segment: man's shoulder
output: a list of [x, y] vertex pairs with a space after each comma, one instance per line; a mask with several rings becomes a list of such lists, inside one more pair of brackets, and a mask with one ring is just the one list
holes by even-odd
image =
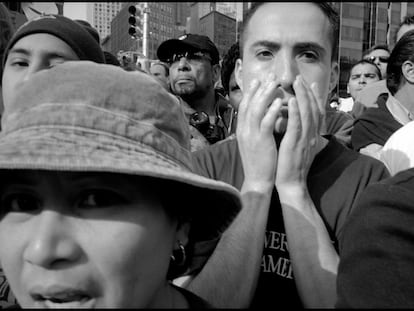
[[[386, 170], [384, 164], [380, 161], [374, 158], [360, 153], [356, 151], [346, 147], [339, 143], [335, 137], [329, 137], [329, 142], [327, 146], [319, 153], [317, 157], [320, 167], [325, 167], [342, 168], [344, 169], [350, 167], [355, 168], [355, 166], [364, 167], [368, 167], [381, 170]], [[357, 175], [357, 171], [353, 174]]]

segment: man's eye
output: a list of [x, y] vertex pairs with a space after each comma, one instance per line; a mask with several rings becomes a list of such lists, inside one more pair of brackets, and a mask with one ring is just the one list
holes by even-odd
[[118, 194], [112, 191], [106, 190], [91, 190], [86, 192], [82, 195], [80, 201], [79, 199], [78, 207], [83, 208], [96, 208], [109, 207], [119, 205], [123, 205], [127, 203], [127, 200]]
[[27, 194], [11, 194], [7, 195], [1, 199], [0, 208], [1, 214], [12, 212], [20, 212], [22, 213], [27, 212], [31, 212], [35, 211], [39, 209], [40, 205], [39, 201], [34, 196]]
[[311, 61], [315, 61], [319, 59], [319, 57], [317, 53], [312, 51], [306, 51], [301, 54], [301, 56], [307, 60]]
[[269, 59], [273, 56], [271, 52], [267, 50], [261, 50], [263, 51], [258, 51], [256, 54], [256, 56], [260, 59]]

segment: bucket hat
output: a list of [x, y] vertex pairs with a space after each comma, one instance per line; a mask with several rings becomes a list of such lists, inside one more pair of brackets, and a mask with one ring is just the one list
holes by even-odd
[[[139, 72], [127, 72], [119, 67], [87, 61], [69, 61], [53, 68], [35, 73], [31, 78], [22, 83], [20, 91], [2, 117], [2, 132], [0, 132], [0, 175], [3, 170], [42, 170], [88, 172], [108, 172], [150, 177], [170, 181], [179, 186], [184, 186], [200, 198], [187, 209], [192, 221], [191, 235], [195, 241], [209, 240], [218, 237], [227, 227], [240, 210], [241, 204], [238, 190], [223, 182], [213, 180], [199, 175], [193, 172], [188, 124], [181, 106], [176, 98], [165, 90], [152, 76]], [[182, 193], [183, 201], [189, 193]], [[159, 195], [163, 195], [161, 188]]]

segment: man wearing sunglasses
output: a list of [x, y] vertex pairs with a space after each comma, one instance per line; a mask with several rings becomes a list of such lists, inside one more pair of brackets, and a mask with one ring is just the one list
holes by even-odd
[[172, 39], [162, 42], [157, 51], [157, 55], [160, 60], [170, 65], [170, 85], [172, 93], [180, 97], [184, 102], [184, 109], [189, 118], [190, 128], [194, 134], [194, 127], [204, 136], [204, 144], [199, 141], [195, 143], [196, 134], [192, 135], [192, 150], [194, 151], [214, 143], [227, 137], [234, 132], [233, 125], [234, 110], [226, 99], [217, 92], [214, 87], [220, 76], [219, 53], [216, 46], [207, 36], [192, 34], [187, 34], [177, 39]]
[[371, 84], [365, 88], [360, 92], [354, 102], [359, 102], [361, 105], [358, 104], [356, 107], [360, 107], [362, 109], [356, 110], [354, 108], [353, 114], [355, 118], [360, 117], [366, 108], [378, 107], [377, 99], [380, 94], [387, 93], [389, 97], [390, 94], [386, 86], [386, 76], [388, 61], [390, 54], [388, 46], [384, 44], [378, 44], [373, 46], [368, 50], [364, 52], [363, 59], [368, 60], [372, 62], [377, 65], [380, 70], [381, 74], [381, 80], [377, 82]]
[[365, 54], [363, 58], [369, 60], [373, 62], [380, 68], [381, 72], [382, 79], [385, 79], [387, 70], [388, 60], [390, 56], [390, 52], [388, 46], [383, 44], [377, 44], [379, 45], [375, 45], [368, 50]]

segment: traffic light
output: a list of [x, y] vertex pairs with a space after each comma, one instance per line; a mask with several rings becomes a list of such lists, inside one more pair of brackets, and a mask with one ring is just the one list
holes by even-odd
[[134, 38], [136, 38], [142, 34], [141, 25], [141, 18], [142, 14], [141, 9], [139, 6], [135, 5], [131, 5], [130, 7], [129, 5], [128, 11], [130, 14], [128, 21], [129, 25], [128, 34]]

